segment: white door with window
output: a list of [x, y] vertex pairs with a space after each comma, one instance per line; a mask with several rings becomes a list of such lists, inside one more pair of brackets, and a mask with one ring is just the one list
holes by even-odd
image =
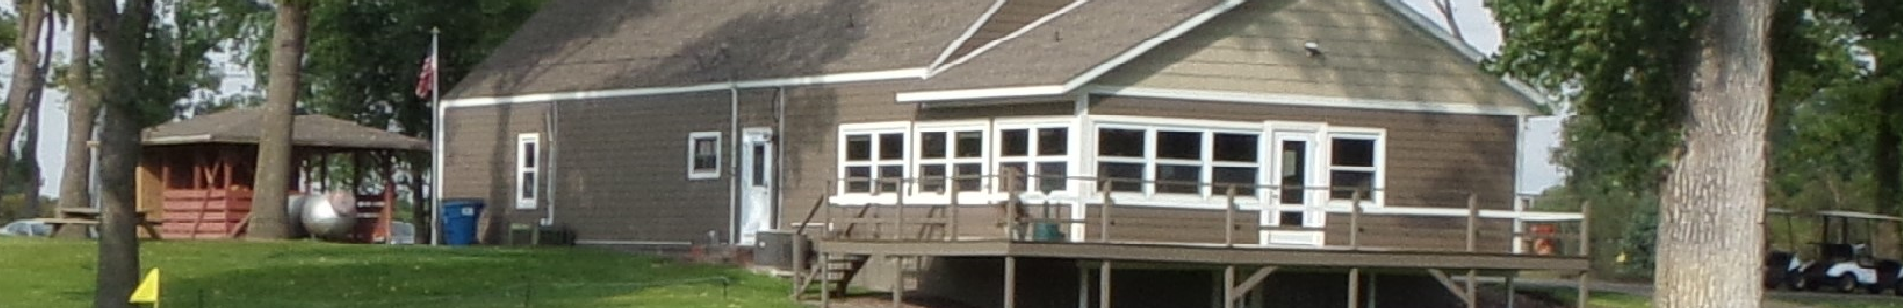
[[1276, 188], [1270, 189], [1268, 201], [1261, 216], [1262, 224], [1276, 227], [1269, 230], [1264, 230], [1260, 236], [1262, 244], [1282, 244], [1323, 245], [1323, 230], [1294, 230], [1299, 227], [1320, 228], [1325, 224], [1326, 211], [1320, 206], [1327, 196], [1318, 167], [1320, 148], [1317, 131], [1307, 129], [1286, 129], [1272, 128], [1267, 161], [1270, 165], [1264, 179]]
[[740, 245], [754, 245], [759, 231], [772, 229], [774, 217], [773, 191], [774, 187], [773, 148], [771, 132], [763, 129], [749, 129], [745, 133], [740, 153], [740, 167], [741, 191], [739, 211], [740, 237]]

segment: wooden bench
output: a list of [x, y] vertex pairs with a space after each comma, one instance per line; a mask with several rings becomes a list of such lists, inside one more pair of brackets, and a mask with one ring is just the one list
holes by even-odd
[[[102, 223], [99, 216], [103, 215], [99, 209], [87, 208], [61, 208], [58, 213], [60, 217], [54, 218], [41, 218], [33, 220], [49, 225], [52, 229], [54, 234], [58, 234], [60, 229], [67, 225], [96, 226]], [[137, 225], [148, 233], [154, 239], [162, 239], [160, 233], [157, 229], [158, 222], [147, 219], [149, 212], [141, 211], [135, 216]]]

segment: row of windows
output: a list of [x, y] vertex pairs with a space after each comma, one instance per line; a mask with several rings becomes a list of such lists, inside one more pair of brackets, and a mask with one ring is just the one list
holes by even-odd
[[[1282, 203], [1299, 204], [1314, 196], [1346, 201], [1354, 194], [1345, 188], [1373, 189], [1378, 181], [1380, 133], [1266, 133], [1262, 131], [1107, 124], [1095, 130], [1096, 175], [1114, 180], [1112, 191], [1206, 196], [1227, 194], [1227, 184], [1239, 184], [1238, 195], [1257, 196], [1257, 184], [1277, 183], [1289, 187], [1280, 193]], [[842, 136], [841, 174], [849, 178], [841, 189], [847, 193], [893, 192], [901, 190], [897, 178], [916, 177], [919, 183], [913, 192], [962, 191], [983, 191], [990, 182], [982, 176], [1001, 174], [1007, 167], [1037, 178], [1025, 180], [1022, 190], [1046, 192], [1068, 190], [1064, 176], [1070, 175], [1071, 150], [1069, 128], [1061, 127], [1001, 128], [989, 133], [983, 129], [920, 129], [909, 135], [901, 130], [848, 130]], [[1339, 188], [1323, 193], [1313, 189], [1324, 185]], [[1313, 159], [1322, 153], [1330, 154], [1326, 160]]]

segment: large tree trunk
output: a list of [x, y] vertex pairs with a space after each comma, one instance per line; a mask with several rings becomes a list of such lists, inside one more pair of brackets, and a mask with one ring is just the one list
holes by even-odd
[[[92, 74], [76, 73], [68, 75], [69, 100], [68, 107], [67, 138], [58, 204], [62, 208], [91, 208], [90, 173], [92, 161], [91, 148], [88, 143], [92, 140], [98, 105], [98, 95], [92, 87]], [[93, 23], [93, 13], [89, 12], [90, 0], [69, 1], [72, 27], [71, 42], [73, 53], [70, 60], [70, 69], [74, 72], [91, 72], [91, 54]], [[68, 237], [85, 235], [84, 228], [67, 228], [60, 236]]]
[[144, 45], [152, 16], [152, 0], [125, 0], [121, 12], [106, 14], [102, 9], [111, 7], [112, 0], [102, 0], [90, 4], [92, 8], [101, 10], [88, 12], [101, 19], [105, 31], [100, 33], [105, 67], [103, 73], [106, 92], [101, 94], [103, 110], [100, 135], [100, 166], [98, 173], [102, 210], [94, 307], [130, 307], [126, 300], [138, 283], [140, 274], [135, 179], [135, 169], [140, 158], [140, 131], [146, 121], [137, 105], [141, 103], [139, 94], [144, 77], [140, 65], [140, 48]]
[[1766, 0], [1748, 1], [1706, 0], [1702, 5], [1711, 14], [1701, 23], [1692, 53], [1692, 74], [1688, 77], [1687, 118], [1684, 122], [1682, 148], [1663, 189], [1658, 233], [1655, 305], [1666, 308], [1695, 307], [1759, 307], [1762, 297], [1761, 276], [1763, 232], [1760, 226], [1765, 208], [1765, 162], [1767, 150], [1766, 131], [1769, 120], [1770, 82], [1769, 27], [1775, 2]]
[[[35, 73], [42, 77], [36, 79], [29, 96], [25, 123], [26, 131], [21, 152], [26, 163], [27, 188], [25, 207], [30, 215], [37, 217], [41, 215], [41, 203], [40, 190], [44, 183], [41, 169], [39, 165], [38, 152], [41, 129], [40, 113], [42, 109], [46, 79], [45, 77], [50, 68], [51, 64], [50, 56], [38, 58]], [[53, 37], [56, 25], [51, 18], [43, 18], [42, 55], [51, 55], [55, 45]], [[47, 11], [52, 11], [52, 4], [43, 4]]]
[[285, 212], [292, 173], [292, 159], [293, 113], [299, 95], [301, 62], [305, 47], [305, 27], [307, 22], [309, 3], [301, 0], [281, 0], [277, 9], [269, 70], [269, 81], [262, 122], [264, 126], [260, 139], [254, 186], [253, 210], [247, 237], [255, 239], [284, 239], [293, 234]]
[[[12, 146], [18, 135], [19, 129], [28, 109], [28, 97], [40, 78], [35, 64], [39, 63], [40, 53], [38, 46], [46, 11], [43, 0], [24, 0], [16, 3], [16, 8], [22, 16], [19, 22], [19, 34], [14, 48], [16, 59], [11, 80], [6, 99], [7, 110], [4, 116], [0, 116], [0, 146], [0, 162], [10, 161], [13, 155]], [[0, 182], [4, 182], [4, 177], [10, 164], [0, 163]]]

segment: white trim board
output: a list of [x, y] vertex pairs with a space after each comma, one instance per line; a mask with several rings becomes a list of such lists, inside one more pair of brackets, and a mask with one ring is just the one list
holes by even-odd
[[1207, 101], [1253, 103], [1295, 106], [1341, 108], [1371, 109], [1455, 114], [1502, 115], [1525, 115], [1538, 113], [1525, 106], [1485, 106], [1468, 103], [1408, 101], [1348, 98], [1306, 95], [1214, 91], [1135, 87], [1111, 87], [1093, 86], [1085, 90], [1093, 94]]
[[1047, 95], [1052, 96], [1064, 94], [1070, 91], [1060, 86], [1051, 85], [1045, 86], [1008, 87], [994, 88], [920, 92], [902, 92], [896, 94], [896, 101], [901, 102], [920, 102], [954, 100], [970, 100], [1032, 96], [1042, 96]]
[[445, 100], [441, 103], [447, 108], [472, 107], [569, 100], [577, 100], [687, 93], [731, 90], [738, 88], [764, 88], [813, 85], [922, 78], [928, 69], [920, 67], [894, 70], [804, 76], [799, 77], [718, 82], [687, 86], [630, 88], [620, 89], [542, 93], [504, 96], [464, 98]]

